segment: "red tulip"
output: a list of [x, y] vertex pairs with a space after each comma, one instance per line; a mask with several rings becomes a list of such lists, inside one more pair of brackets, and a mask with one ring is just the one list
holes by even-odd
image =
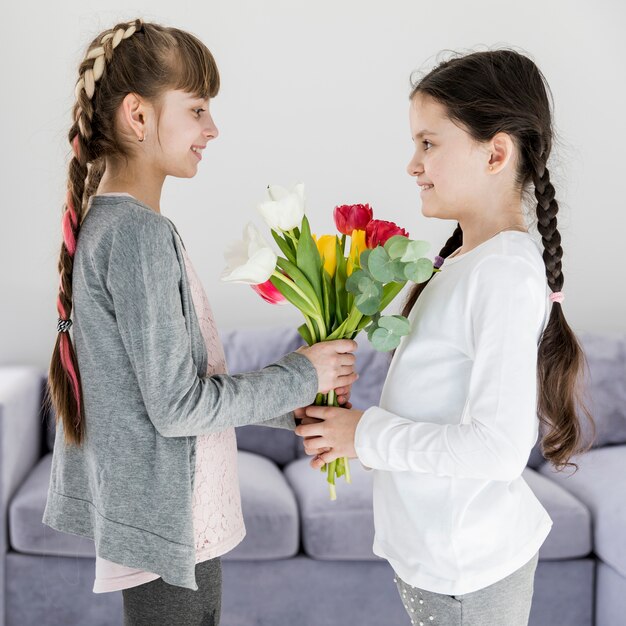
[[389, 238], [396, 235], [409, 237], [409, 233], [392, 222], [381, 220], [371, 220], [366, 227], [366, 246], [368, 249], [372, 249], [380, 245], [384, 245]]
[[269, 280], [261, 284], [251, 285], [252, 289], [258, 293], [263, 299], [272, 304], [281, 304], [287, 301], [284, 296]]
[[364, 230], [373, 217], [373, 211], [368, 204], [358, 204], [354, 205], [347, 205], [337, 206], [334, 210], [334, 218], [337, 229], [340, 233], [350, 236], [352, 235], [353, 230]]

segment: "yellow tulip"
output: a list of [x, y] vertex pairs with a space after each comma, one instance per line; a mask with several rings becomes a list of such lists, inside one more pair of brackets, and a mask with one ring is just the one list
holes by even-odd
[[354, 269], [359, 263], [360, 254], [366, 249], [366, 230], [352, 230], [349, 256], [346, 269], [347, 276], [350, 276]]
[[336, 252], [336, 236], [332, 235], [321, 235], [318, 241], [316, 236], [312, 235], [316, 243], [319, 253], [323, 260], [325, 269], [332, 278], [335, 275], [337, 263]]

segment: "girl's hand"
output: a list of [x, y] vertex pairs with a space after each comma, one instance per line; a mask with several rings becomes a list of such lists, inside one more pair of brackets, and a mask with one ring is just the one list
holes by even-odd
[[339, 407], [329, 407], [311, 406], [306, 408], [306, 417], [317, 418], [319, 422], [299, 425], [295, 430], [297, 435], [304, 437], [304, 445], [306, 453], [315, 456], [310, 465], [315, 469], [319, 469], [325, 464], [341, 457], [356, 458], [357, 456], [354, 446], [355, 431], [359, 421], [364, 412], [359, 410], [351, 410]]
[[[351, 409], [352, 405], [349, 401], [351, 394], [351, 390], [352, 385], [346, 386], [335, 389], [335, 393], [338, 401], [344, 408]], [[295, 417], [302, 420], [306, 419], [306, 407], [302, 407], [294, 410]], [[312, 423], [318, 420], [315, 420], [312, 419], [306, 423]]]
[[353, 371], [356, 358], [353, 352], [357, 349], [358, 345], [355, 341], [346, 339], [320, 342], [309, 347], [304, 346], [295, 351], [308, 358], [316, 369], [318, 377], [318, 393], [327, 394], [330, 390], [352, 385], [358, 379], [358, 375]]

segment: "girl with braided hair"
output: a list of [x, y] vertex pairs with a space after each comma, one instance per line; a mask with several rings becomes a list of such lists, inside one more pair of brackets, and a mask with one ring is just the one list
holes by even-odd
[[[552, 520], [521, 476], [542, 424], [542, 454], [559, 469], [574, 465], [570, 457], [584, 451], [579, 414], [593, 421], [581, 399], [585, 360], [581, 348], [563, 313], [562, 247], [557, 225], [558, 206], [547, 166], [553, 139], [549, 87], [533, 60], [513, 50], [502, 49], [454, 56], [414, 82], [410, 100], [410, 125], [415, 151], [407, 169], [421, 189], [422, 212], [426, 217], [454, 220], [457, 226], [433, 263], [439, 269], [426, 283], [415, 285], [403, 310], [413, 325], [393, 356], [379, 404], [364, 411], [310, 406], [297, 433], [303, 436], [314, 468], [341, 456], [358, 457], [364, 466], [373, 470], [375, 531], [374, 552], [391, 563], [401, 598], [413, 625], [522, 626], [528, 622], [539, 549], [551, 530]], [[541, 247], [528, 232], [523, 207], [532, 186]]]
[[69, 141], [73, 151], [62, 223], [63, 241], [59, 262], [58, 335], [49, 371], [50, 402], [56, 411], [57, 428], [44, 523], [58, 530], [94, 539], [96, 556], [94, 592], [123, 590], [125, 624], [211, 626], [219, 623], [221, 591], [220, 556], [234, 548], [245, 536], [237, 475], [235, 426], [255, 423], [291, 429], [318, 393], [337, 389], [341, 402], [347, 402], [354, 379], [355, 341], [341, 340], [299, 349], [259, 372], [227, 376], [224, 354], [205, 293], [174, 224], [160, 212], [160, 195], [166, 175], [190, 179], [196, 174], [204, 147], [219, 134], [209, 112], [209, 101], [219, 93], [219, 74], [211, 53], [195, 36], [178, 29], [137, 21], [118, 24], [94, 39], [80, 65]]

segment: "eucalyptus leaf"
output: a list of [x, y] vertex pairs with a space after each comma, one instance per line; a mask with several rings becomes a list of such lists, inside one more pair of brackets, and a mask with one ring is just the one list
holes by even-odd
[[409, 262], [416, 261], [421, 258], [422, 258], [427, 254], [431, 247], [430, 243], [425, 241], [417, 240], [415, 241], [411, 240], [406, 250], [401, 259], [404, 263]]
[[375, 280], [384, 284], [394, 280], [394, 271], [391, 265], [392, 262], [387, 252], [383, 246], [379, 246], [372, 250], [369, 256], [367, 266], [370, 273]]
[[384, 328], [379, 327], [372, 333], [371, 342], [376, 350], [384, 352], [397, 348], [401, 341], [401, 337], [396, 335]]
[[358, 310], [365, 315], [372, 315], [379, 310], [382, 299], [382, 287], [377, 283], [369, 279], [362, 279], [359, 284], [360, 291], [359, 295], [355, 297], [355, 303]]
[[369, 258], [372, 252], [372, 250], [371, 249], [367, 249], [362, 252], [361, 253], [359, 259], [359, 266], [366, 271], [368, 271]]
[[383, 328], [396, 335], [401, 336], [407, 335], [410, 331], [410, 324], [407, 318], [399, 315], [392, 316], [383, 316], [378, 321], [378, 327]]
[[429, 279], [433, 273], [433, 265], [431, 260], [425, 258], [421, 258], [416, 261], [408, 263], [405, 267], [405, 274], [406, 278], [416, 283], [422, 283]]
[[411, 240], [406, 237], [398, 235], [395, 235], [387, 240], [387, 242], [383, 245], [388, 254], [391, 259], [400, 259], [405, 253], [408, 247]]
[[353, 272], [347, 279], [345, 285], [346, 290], [351, 293], [358, 294], [360, 290], [359, 285], [360, 280], [364, 277], [370, 279], [365, 271], [360, 269]]

